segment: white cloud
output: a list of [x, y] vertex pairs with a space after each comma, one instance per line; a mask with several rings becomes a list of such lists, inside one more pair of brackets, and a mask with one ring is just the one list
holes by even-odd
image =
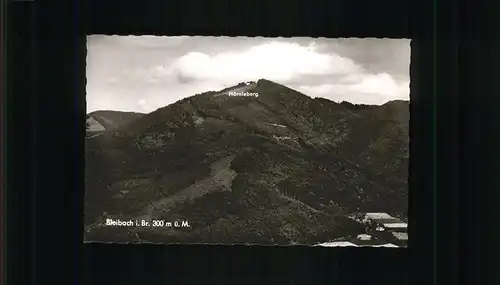
[[300, 85], [296, 88], [312, 97], [323, 97], [335, 101], [347, 101], [359, 104], [382, 104], [392, 100], [409, 100], [409, 81], [398, 84], [391, 75], [384, 73], [379, 74], [355, 74], [349, 75], [342, 79], [337, 84], [324, 84], [311, 86], [305, 85]]
[[276, 42], [271, 42], [250, 48], [242, 52], [225, 52], [211, 56], [201, 52], [191, 52], [186, 54], [173, 63], [170, 70], [191, 78], [202, 80], [212, 80], [220, 82], [231, 82], [257, 79], [262, 78], [279, 81], [288, 81], [304, 75], [313, 75], [346, 74], [361, 70], [352, 60], [333, 54], [326, 54], [318, 53], [314, 43], [308, 46], [302, 46], [294, 43]]

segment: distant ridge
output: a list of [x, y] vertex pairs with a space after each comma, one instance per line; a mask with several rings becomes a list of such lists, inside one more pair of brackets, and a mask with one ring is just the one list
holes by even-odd
[[89, 125], [89, 131], [101, 131], [112, 130], [124, 125], [135, 120], [140, 118], [146, 114], [134, 112], [128, 112], [105, 110], [98, 110], [100, 111], [95, 111], [88, 114], [87, 121]]

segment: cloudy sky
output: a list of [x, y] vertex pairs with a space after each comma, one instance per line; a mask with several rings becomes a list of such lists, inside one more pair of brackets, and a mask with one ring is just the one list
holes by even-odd
[[93, 35], [87, 37], [87, 111], [110, 110], [150, 112], [183, 98], [206, 91], [223, 89], [243, 81], [257, 80], [263, 78], [280, 83], [313, 97], [323, 97], [337, 102], [344, 101], [367, 104], [381, 104], [394, 99], [409, 100], [409, 87], [410, 39], [336, 39], [314, 38], [258, 38], [236, 37], [168, 37], [146, 36], [113, 36]]

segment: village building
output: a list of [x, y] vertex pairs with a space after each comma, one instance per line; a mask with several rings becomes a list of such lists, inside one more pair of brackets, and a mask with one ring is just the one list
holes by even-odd
[[393, 217], [386, 213], [366, 213], [365, 216], [368, 219], [372, 220], [389, 219], [393, 218]]
[[405, 232], [407, 231], [407, 224], [405, 223], [400, 222], [398, 223], [384, 223], [383, 226], [386, 230], [390, 231]]
[[398, 248], [400, 247], [391, 243], [387, 243], [387, 244], [376, 245], [372, 245], [372, 247], [383, 247], [394, 248]]
[[359, 234], [357, 237], [358, 239], [364, 241], [373, 239], [372, 238], [372, 236], [367, 234]]
[[366, 213], [365, 216], [365, 220], [371, 221], [376, 223], [377, 225], [377, 231], [389, 231], [406, 232], [407, 230], [407, 223], [405, 223], [399, 219], [393, 217], [386, 213]]
[[335, 242], [327, 242], [319, 244], [318, 245], [318, 246], [329, 247], [347, 247], [351, 246], [353, 247], [357, 247], [359, 246], [355, 244], [347, 241], [337, 241]]

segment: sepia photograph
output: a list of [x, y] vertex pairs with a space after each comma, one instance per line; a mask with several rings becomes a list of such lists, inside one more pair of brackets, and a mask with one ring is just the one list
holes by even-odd
[[407, 247], [410, 98], [410, 40], [381, 38], [268, 38], [262, 37], [144, 36], [89, 35], [87, 39], [86, 90], [85, 242], [126, 243], [249, 245], [300, 245], [334, 247]]

